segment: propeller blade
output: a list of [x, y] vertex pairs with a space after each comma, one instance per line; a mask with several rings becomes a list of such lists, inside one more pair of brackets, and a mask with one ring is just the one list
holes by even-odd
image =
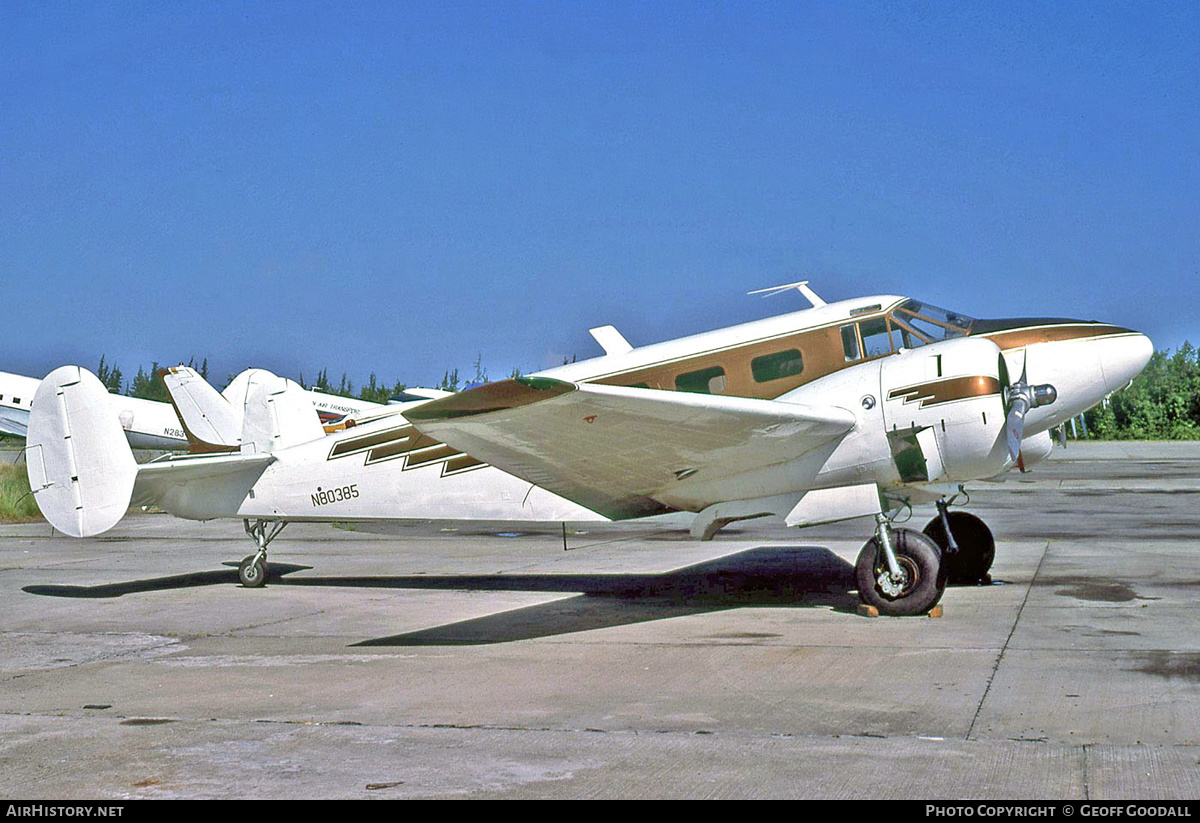
[[1013, 463], [1020, 465], [1020, 450], [1026, 415], [1029, 410], [1053, 403], [1057, 398], [1056, 388], [1049, 384], [1031, 386], [1027, 379], [1028, 352], [1026, 350], [1022, 365], [1021, 377], [1005, 388], [1004, 395], [1006, 414], [1006, 434], [1008, 449]]
[[1015, 388], [1010, 394], [1010, 404], [1006, 419], [1006, 432], [1008, 449], [1013, 463], [1018, 462], [1025, 421], [1025, 416], [1031, 405], [1027, 393], [1027, 387]]

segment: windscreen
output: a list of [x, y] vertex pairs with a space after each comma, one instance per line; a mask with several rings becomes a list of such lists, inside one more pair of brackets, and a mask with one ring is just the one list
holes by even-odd
[[933, 342], [937, 342], [967, 335], [969, 327], [975, 318], [910, 299], [895, 308], [888, 317], [899, 330], [904, 348], [911, 348]]

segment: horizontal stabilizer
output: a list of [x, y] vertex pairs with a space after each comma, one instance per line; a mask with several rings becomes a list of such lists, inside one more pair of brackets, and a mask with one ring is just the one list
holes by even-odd
[[855, 425], [855, 416], [847, 410], [744, 398], [568, 382], [542, 377], [523, 377], [487, 385], [406, 411], [406, 417], [422, 432], [486, 462], [613, 519], [644, 516], [680, 498], [680, 490], [702, 484], [720, 490], [715, 498], [698, 502], [703, 505], [739, 497], [739, 489], [724, 480], [737, 474], [789, 461], [846, 433]]
[[131, 502], [137, 506], [157, 505], [180, 517], [202, 520], [213, 517], [215, 512], [236, 511], [241, 502], [263, 472], [277, 458], [268, 454], [234, 453], [191, 455], [170, 457], [139, 465]]
[[41, 513], [58, 530], [75, 537], [88, 537], [107, 531], [119, 521], [129, 506], [138, 469], [120, 422], [112, 412], [108, 392], [98, 378], [78, 366], [65, 366], [51, 372], [41, 383], [34, 396], [27, 436], [27, 469], [31, 487]]

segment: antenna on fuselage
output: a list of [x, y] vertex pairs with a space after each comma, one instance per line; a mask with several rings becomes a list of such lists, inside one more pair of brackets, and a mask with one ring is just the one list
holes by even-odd
[[780, 285], [748, 292], [749, 295], [758, 294], [762, 294], [766, 297], [772, 296], [786, 291], [794, 289], [798, 291], [812, 304], [813, 308], [818, 308], [826, 305], [826, 301], [819, 297], [808, 285], [809, 280]]

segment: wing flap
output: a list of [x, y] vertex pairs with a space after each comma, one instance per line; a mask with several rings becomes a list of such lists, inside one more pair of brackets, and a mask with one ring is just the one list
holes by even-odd
[[568, 382], [532, 376], [490, 384], [407, 411], [406, 417], [420, 430], [467, 453], [616, 520], [662, 511], [671, 491], [692, 480], [705, 483], [791, 460], [849, 431], [856, 424], [853, 413], [834, 407], [821, 408], [753, 399]]

